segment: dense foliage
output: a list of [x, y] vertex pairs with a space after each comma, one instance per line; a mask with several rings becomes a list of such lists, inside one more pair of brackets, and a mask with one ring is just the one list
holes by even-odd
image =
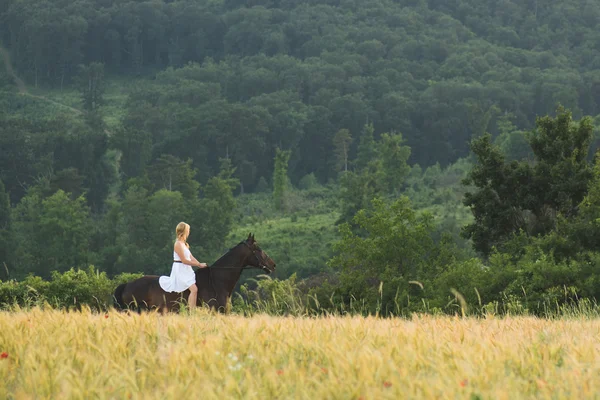
[[57, 280], [62, 272], [94, 265], [111, 277], [124, 273], [168, 274], [174, 227], [182, 219], [193, 225], [190, 243], [197, 259], [211, 261], [252, 230], [279, 265], [281, 282], [249, 281], [243, 286], [241, 304], [251, 308], [255, 298], [294, 294], [305, 308], [347, 307], [360, 300], [366, 312], [454, 311], [461, 300], [490, 309], [501, 303], [538, 312], [543, 303], [600, 297], [598, 240], [599, 164], [592, 161], [600, 124], [600, 57], [597, 53], [600, 10], [598, 2], [568, 0], [563, 2], [467, 0], [236, 1], [4, 0], [0, 4], [0, 277], [7, 286], [30, 275]]
[[517, 129], [531, 129], [537, 116], [552, 112], [559, 101], [578, 117], [596, 114], [600, 103], [600, 57], [597, 52], [600, 5], [596, 2], [571, 0], [563, 2], [468, 0], [454, 1], [392, 0], [298, 1], [191, 1], [5, 0], [0, 7], [0, 37], [11, 53], [16, 70], [31, 84], [63, 87], [69, 82], [82, 82], [80, 64], [87, 65], [83, 72], [87, 86], [85, 109], [91, 109], [103, 91], [97, 80], [102, 74], [95, 63], [103, 63], [105, 71], [114, 75], [133, 74], [147, 76], [169, 67], [151, 82], [144, 82], [128, 102], [119, 148], [123, 150], [123, 170], [128, 176], [137, 175], [147, 164], [166, 152], [186, 160], [189, 156], [203, 178], [217, 172], [220, 157], [231, 157], [244, 187], [252, 189], [261, 177], [271, 177], [274, 147], [291, 150], [290, 175], [294, 184], [311, 171], [323, 182], [336, 174], [330, 163], [333, 137], [343, 128], [356, 138], [366, 122], [373, 122], [376, 133], [400, 131], [412, 150], [411, 162], [426, 166], [439, 162], [443, 167], [468, 153], [468, 141], [487, 131], [499, 134], [498, 120], [509, 112]]

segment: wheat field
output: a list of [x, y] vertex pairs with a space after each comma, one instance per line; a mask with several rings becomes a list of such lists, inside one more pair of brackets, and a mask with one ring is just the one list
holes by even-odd
[[161, 399], [184, 398], [219, 399], [371, 399], [400, 398], [455, 399], [487, 399], [552, 398], [591, 399], [600, 397], [600, 319], [567, 319], [547, 320], [525, 317], [479, 319], [452, 317], [415, 316], [411, 320], [352, 317], [309, 318], [260, 316], [250, 317], [214, 315], [201, 312], [191, 315], [172, 315], [75, 312], [37, 309], [0, 313], [0, 399]]

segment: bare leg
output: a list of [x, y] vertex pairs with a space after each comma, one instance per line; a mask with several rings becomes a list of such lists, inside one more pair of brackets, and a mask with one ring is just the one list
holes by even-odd
[[188, 306], [190, 310], [195, 309], [197, 301], [197, 296], [198, 290], [196, 284], [194, 284], [188, 289], [190, 290], [190, 294], [188, 300]]

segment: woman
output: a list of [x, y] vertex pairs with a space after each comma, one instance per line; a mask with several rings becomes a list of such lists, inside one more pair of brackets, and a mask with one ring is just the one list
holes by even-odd
[[190, 309], [196, 308], [198, 288], [195, 283], [195, 274], [191, 266], [196, 266], [200, 268], [206, 268], [208, 264], [198, 262], [191, 253], [187, 242], [190, 232], [190, 226], [184, 222], [180, 222], [176, 228], [176, 239], [174, 247], [172, 271], [169, 277], [163, 275], [159, 279], [159, 284], [164, 291], [169, 292], [176, 292], [180, 293], [188, 289], [191, 291], [188, 299], [188, 305]]

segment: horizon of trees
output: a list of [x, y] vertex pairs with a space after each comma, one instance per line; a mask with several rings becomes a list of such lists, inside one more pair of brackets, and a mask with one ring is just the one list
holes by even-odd
[[[334, 246], [338, 284], [347, 297], [360, 292], [375, 302], [377, 288], [356, 273], [356, 261], [365, 255], [382, 280], [393, 282], [409, 296], [419, 296], [407, 279], [423, 274], [430, 284], [446, 288], [463, 273], [485, 281], [476, 271], [480, 264], [494, 265], [500, 272], [487, 287], [490, 301], [500, 301], [494, 291], [508, 291], [515, 296], [518, 283], [531, 284], [536, 258], [543, 257], [556, 278], [550, 287], [537, 283], [532, 292], [555, 291], [561, 278], [591, 296], [599, 293], [592, 278], [597, 257], [594, 249], [597, 167], [591, 159], [598, 145], [600, 120], [600, 59], [598, 54], [600, 11], [598, 2], [569, 0], [559, 3], [458, 0], [453, 2], [410, 0], [253, 1], [150, 1], [106, 0], [56, 1], [6, 0], [0, 5], [0, 40], [9, 49], [14, 69], [29, 85], [79, 93], [81, 114], [18, 93], [11, 76], [0, 66], [0, 255], [18, 279], [31, 272], [47, 279], [52, 271], [93, 264], [112, 275], [122, 272], [157, 273], [165, 268], [160, 256], [170, 249], [173, 225], [184, 219], [195, 227], [191, 243], [207, 255], [220, 251], [237, 218], [236, 194], [273, 192], [275, 212], [285, 216], [291, 206], [293, 188], [330, 184], [326, 190], [306, 191], [331, 200], [328, 210], [339, 212], [342, 240]], [[447, 218], [436, 222], [402, 197], [408, 194], [421, 208], [439, 206], [448, 211], [466, 191], [464, 202], [474, 213], [461, 235], [473, 243], [477, 257], [457, 237], [464, 220]], [[411, 250], [386, 258], [363, 241], [389, 230], [413, 244]], [[107, 83], [127, 85], [127, 97], [117, 112], [107, 104]], [[466, 176], [463, 187], [440, 191], [440, 180]], [[380, 244], [389, 249], [400, 243], [382, 235]], [[343, 250], [363, 252], [342, 260], [336, 257]], [[564, 272], [576, 264], [578, 271]]]
[[[62, 88], [72, 82], [81, 82], [82, 67], [88, 72], [83, 82], [95, 83], [86, 100], [86, 110], [102, 102], [92, 98], [102, 93], [98, 62], [110, 76], [135, 76], [149, 78], [133, 88], [118, 135], [123, 153], [124, 173], [131, 178], [164, 153], [192, 160], [203, 181], [219, 171], [219, 158], [231, 158], [243, 191], [253, 191], [260, 179], [272, 176], [275, 147], [291, 151], [289, 173], [294, 184], [311, 172], [323, 183], [338, 176], [329, 159], [334, 150], [333, 140], [341, 129], [358, 138], [365, 124], [373, 123], [376, 135], [400, 132], [411, 150], [410, 162], [426, 167], [439, 163], [444, 167], [469, 154], [468, 142], [486, 132], [505, 135], [523, 147], [524, 141], [512, 133], [533, 129], [536, 116], [551, 114], [560, 102], [578, 119], [585, 115], [597, 116], [600, 105], [600, 57], [597, 51], [600, 5], [592, 1], [555, 3], [504, 1], [500, 6], [494, 1], [375, 0], [361, 1], [217, 1], [204, 3], [188, 0], [166, 1], [60, 1], [6, 0], [0, 8], [0, 39], [10, 50], [16, 71], [30, 84]], [[351, 143], [347, 155], [354, 157], [358, 142]]]

